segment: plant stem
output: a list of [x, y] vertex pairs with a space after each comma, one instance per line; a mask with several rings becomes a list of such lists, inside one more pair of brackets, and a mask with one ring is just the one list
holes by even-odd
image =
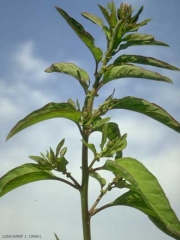
[[[88, 187], [89, 179], [88, 160], [88, 149], [82, 142], [82, 185], [80, 193], [81, 193], [81, 202], [82, 216], [83, 232], [84, 240], [91, 240], [90, 220], [90, 218], [88, 208]], [[87, 143], [88, 141], [88, 136], [89, 134], [87, 129], [83, 129], [83, 138]]]

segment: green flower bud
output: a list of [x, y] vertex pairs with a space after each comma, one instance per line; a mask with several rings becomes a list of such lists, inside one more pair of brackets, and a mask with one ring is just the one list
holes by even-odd
[[123, 20], [131, 18], [132, 10], [131, 4], [130, 6], [127, 4], [125, 4], [121, 3], [121, 4], [117, 11], [117, 16], [119, 20]]

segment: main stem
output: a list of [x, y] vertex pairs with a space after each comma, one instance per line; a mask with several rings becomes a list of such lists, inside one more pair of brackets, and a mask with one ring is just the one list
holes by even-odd
[[[88, 209], [88, 187], [89, 179], [88, 160], [88, 149], [83, 143], [82, 145], [82, 187], [80, 192], [81, 194], [81, 202], [82, 216], [83, 232], [84, 240], [91, 240], [91, 236], [90, 221], [90, 217]], [[88, 130], [84, 129], [83, 130], [83, 138], [87, 143], [88, 141]]]

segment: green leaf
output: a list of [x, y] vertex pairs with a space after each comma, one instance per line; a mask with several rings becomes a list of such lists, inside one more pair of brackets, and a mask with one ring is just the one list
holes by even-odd
[[66, 118], [75, 122], [77, 124], [81, 116], [81, 112], [74, 109], [74, 107], [67, 103], [54, 103], [52, 102], [37, 110], [31, 113], [23, 119], [18, 122], [10, 132], [8, 135], [6, 140], [7, 140], [17, 133], [30, 126], [39, 122], [53, 118], [62, 117], [62, 118]]
[[63, 145], [64, 145], [65, 139], [62, 139], [58, 145], [57, 144], [56, 151], [56, 159], [60, 153], [60, 151]]
[[155, 40], [140, 40], [138, 41], [129, 41], [125, 43], [120, 44], [120, 46], [118, 50], [118, 51], [123, 50], [131, 46], [137, 46], [148, 45], [155, 46], [153, 45], [158, 46], [164, 46], [169, 47], [169, 45], [163, 42]]
[[127, 145], [127, 140], [126, 142], [127, 134], [124, 134], [123, 136], [119, 138], [119, 137], [116, 138], [111, 141], [111, 140], [108, 142], [107, 143], [104, 149], [103, 148], [102, 157], [113, 157], [113, 155], [118, 153], [125, 149]]
[[175, 239], [180, 240], [180, 234], [176, 234], [178, 233], [171, 231], [173, 230], [168, 228], [170, 227], [167, 226], [159, 220], [157, 218], [149, 216], [149, 218], [156, 226], [157, 227], [162, 231], [168, 235], [174, 238]]
[[109, 25], [110, 26], [111, 26], [109, 13], [107, 9], [101, 5], [99, 3], [98, 5], [99, 7], [106, 20]]
[[103, 125], [102, 132], [102, 137], [100, 147], [102, 151], [103, 149], [103, 148], [107, 140], [108, 128], [108, 124], [107, 123]]
[[50, 66], [50, 67], [45, 70], [45, 72], [49, 73], [56, 72], [67, 74], [77, 79], [81, 85], [85, 90], [89, 87], [89, 77], [88, 73], [84, 70], [75, 65], [76, 64], [70, 63], [61, 62], [59, 63], [55, 63]]
[[60, 156], [64, 157], [64, 155], [65, 155], [67, 151], [67, 147], [64, 147], [60, 152]]
[[103, 21], [102, 19], [92, 14], [85, 12], [84, 13], [83, 11], [82, 16], [86, 18], [92, 22], [100, 26], [105, 34], [108, 40], [109, 40], [111, 36], [111, 32], [107, 26], [104, 26]]
[[101, 27], [105, 26], [103, 24], [103, 23], [102, 19], [98, 17], [93, 14], [86, 12], [82, 12], [82, 14], [81, 12], [82, 16], [94, 23], [100, 26]]
[[138, 21], [140, 15], [144, 8], [144, 6], [140, 6], [142, 7], [138, 10], [137, 14], [134, 15], [131, 19], [131, 23], [134, 23]]
[[96, 156], [96, 149], [94, 144], [88, 143], [84, 140], [82, 140], [83, 144], [87, 147], [93, 152], [94, 156]]
[[144, 20], [141, 22], [137, 24], [133, 23], [132, 24], [128, 24], [127, 28], [126, 26], [126, 31], [131, 32], [140, 30], [139, 29], [139, 28], [145, 25], [150, 21], [153, 19], [147, 19], [145, 20]]
[[106, 185], [106, 180], [100, 176], [97, 172], [94, 172], [90, 173], [90, 176], [94, 178], [100, 183], [101, 189]]
[[180, 237], [180, 223], [176, 215], [172, 209], [167, 198], [157, 180], [155, 176], [147, 170], [147, 169], [143, 164], [136, 160], [131, 158], [122, 158], [115, 161], [107, 160], [105, 164], [101, 169], [106, 170], [113, 172], [115, 174], [120, 175], [127, 181], [132, 184], [132, 186], [135, 190], [135, 191], [139, 193], [147, 206], [153, 211], [158, 218], [166, 227], [171, 232], [178, 237]]
[[99, 63], [101, 61], [103, 54], [100, 48], [96, 47], [94, 44], [95, 40], [94, 39], [89, 33], [85, 31], [84, 27], [74, 19], [69, 16], [65, 11], [57, 7], [55, 7], [56, 9], [67, 22], [78, 36], [85, 44], [89, 49], [92, 53], [96, 61], [96, 63]]
[[177, 70], [179, 71], [180, 69], [167, 63], [160, 60], [154, 58], [148, 57], [137, 55], [122, 55], [116, 59], [113, 64], [120, 65], [120, 64], [129, 63], [134, 63], [148, 65], [163, 68], [171, 70]]
[[134, 65], [127, 64], [123, 64], [123, 65], [114, 66], [110, 65], [109, 69], [105, 72], [102, 82], [104, 84], [113, 80], [121, 78], [139, 78], [152, 80], [168, 82], [168, 83], [172, 83], [172, 80], [167, 77], [160, 74], [159, 73], [148, 70], [138, 67]]
[[56, 234], [54, 233], [56, 240], [60, 240]]
[[51, 170], [53, 169], [52, 165], [44, 158], [37, 156], [29, 156], [29, 158], [37, 162], [40, 166], [44, 167], [44, 169]]
[[55, 160], [55, 155], [51, 147], [50, 146], [50, 150], [48, 156], [49, 154], [49, 161], [53, 163]]
[[68, 163], [68, 162], [64, 156], [62, 156], [56, 159], [57, 166], [57, 169], [59, 172], [66, 173], [67, 170], [66, 167]]
[[76, 109], [76, 105], [74, 101], [70, 98], [69, 98], [67, 102], [68, 103], [74, 107], [74, 109]]
[[145, 34], [135, 33], [133, 34], [129, 34], [125, 35], [125, 37], [121, 40], [124, 41], [130, 42], [139, 41], [150, 41], [154, 40], [154, 37], [151, 35]]
[[49, 171], [44, 169], [45, 168], [36, 164], [29, 163], [17, 167], [13, 169], [8, 172], [3, 176], [0, 179], [0, 197], [4, 195], [14, 189], [28, 183], [37, 181], [42, 180], [54, 180], [59, 179]]
[[111, 28], [114, 28], [116, 26], [117, 22], [117, 16], [116, 12], [117, 14], [116, 7], [113, 1], [108, 3], [108, 7], [111, 12], [110, 17], [109, 15], [109, 20], [111, 24]]
[[120, 131], [118, 126], [119, 125], [113, 122], [109, 122], [108, 125], [108, 136], [109, 140], [112, 140], [116, 138], [117, 137], [121, 137]]
[[94, 129], [98, 128], [102, 126], [106, 123], [112, 118], [109, 117], [108, 117], [101, 119], [101, 118], [95, 121], [94, 126], [93, 124], [92, 129]]
[[141, 211], [149, 216], [151, 216], [156, 217], [156, 213], [148, 206], [139, 193], [132, 190], [129, 191], [123, 194], [112, 202], [111, 205], [111, 206], [115, 206], [122, 205], [132, 207], [137, 209]]
[[147, 205], [139, 193], [132, 190], [130, 190], [119, 197], [110, 204], [110, 206], [115, 206], [122, 205], [132, 207], [137, 209], [148, 215], [148, 216], [153, 223], [164, 232], [172, 237], [176, 238], [174, 239], [180, 239], [179, 237], [177, 238], [177, 236], [171, 231], [165, 225], [158, 217], [154, 211]]
[[117, 99], [116, 103], [113, 105], [111, 109], [124, 109], [133, 111], [141, 113], [156, 120], [157, 121], [162, 123], [163, 124], [180, 133], [180, 123], [175, 120], [169, 113], [159, 106], [153, 103], [151, 103], [143, 99], [138, 98], [129, 96], [121, 99]]

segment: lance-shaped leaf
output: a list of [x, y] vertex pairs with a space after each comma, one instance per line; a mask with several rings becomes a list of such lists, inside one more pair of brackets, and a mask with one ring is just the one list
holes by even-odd
[[101, 187], [101, 190], [106, 184], [106, 180], [100, 176], [97, 172], [93, 172], [89, 174], [91, 175], [90, 176], [96, 179], [99, 183]]
[[130, 190], [119, 197], [111, 203], [110, 202], [109, 207], [114, 206], [122, 205], [132, 207], [137, 209], [148, 215], [149, 219], [161, 230], [168, 235], [176, 239], [180, 239], [180, 237], [179, 237], [175, 234], [161, 221], [153, 210], [146, 204], [144, 200], [139, 193], [132, 190]]
[[132, 17], [130, 22], [133, 23], [137, 22], [142, 11], [143, 11], [144, 7], [145, 6], [141, 6], [141, 7], [136, 14]]
[[18, 122], [8, 135], [6, 140], [7, 140], [17, 133], [30, 126], [39, 122], [53, 118], [62, 117], [62, 118], [66, 118], [75, 122], [77, 124], [81, 116], [81, 112], [74, 109], [74, 108], [71, 104], [67, 103], [50, 103], [39, 109], [31, 113], [23, 119]]
[[113, 1], [112, 2], [108, 2], [108, 7], [111, 13], [109, 17], [109, 20], [111, 24], [111, 28], [114, 28], [116, 26], [117, 22], [117, 13], [116, 15], [117, 12], [116, 7]]
[[116, 174], [121, 176], [132, 185], [135, 191], [139, 193], [147, 206], [154, 212], [157, 217], [169, 231], [173, 233], [175, 236], [180, 237], [180, 223], [176, 215], [172, 209], [166, 196], [156, 178], [153, 174], [148, 171], [148, 170], [143, 164], [136, 160], [131, 158], [122, 158], [115, 161], [107, 160], [105, 164], [102, 168], [104, 170], [108, 170]]
[[124, 41], [130, 42], [139, 41], [153, 41], [154, 39], [155, 38], [151, 35], [145, 34], [136, 33], [131, 34], [125, 35], [125, 37], [121, 40]]
[[83, 12], [80, 14], [83, 14], [81, 15], [95, 24], [99, 25], [101, 27], [105, 26], [104, 25], [102, 19], [93, 14], [87, 12]]
[[5, 175], [0, 178], [0, 197], [12, 190], [25, 184], [41, 180], [57, 180], [58, 178], [49, 171], [44, 169], [45, 168], [36, 164], [28, 163], [29, 164], [24, 164], [11, 170], [5, 174]]
[[128, 63], [134, 63], [148, 65], [171, 70], [177, 70], [179, 71], [180, 69], [167, 63], [157, 59], [151, 57], [147, 57], [138, 55], [122, 55], [116, 59], [113, 64], [120, 65]]
[[101, 18], [98, 17], [93, 14], [91, 14], [87, 12], [82, 12], [82, 16], [89, 20], [95, 24], [99, 25], [101, 27], [107, 38], [108, 39], [110, 39], [111, 35], [111, 33], [108, 27], [106, 26], [104, 26], [104, 24]]
[[131, 32], [140, 30], [139, 29], [139, 28], [145, 25], [150, 21], [153, 19], [146, 19], [141, 22], [137, 24], [135, 23], [130, 24], [132, 23], [128, 24], [128, 26], [126, 27], [126, 31]]
[[111, 27], [110, 16], [109, 12], [106, 8], [99, 4], [98, 5], [99, 7], [106, 20], [110, 27]]
[[89, 87], [89, 77], [88, 73], [84, 70], [75, 65], [76, 64], [70, 63], [61, 62], [59, 63], [55, 63], [50, 66], [50, 67], [45, 70], [45, 72], [49, 73], [56, 72], [67, 74], [77, 79], [81, 85], [85, 90]]
[[97, 63], [99, 63], [101, 61], [103, 54], [100, 48], [96, 47], [94, 43], [95, 41], [93, 37], [86, 31], [85, 30], [83, 26], [78, 22], [74, 19], [72, 18], [63, 10], [61, 8], [55, 7], [56, 9], [67, 22], [78, 36], [85, 44], [89, 49], [92, 53]]
[[120, 46], [118, 50], [118, 51], [123, 50], [131, 46], [141, 46], [145, 45], [158, 46], [164, 46], [169, 47], [169, 45], [163, 42], [155, 40], [140, 40], [138, 41], [129, 41], [125, 43], [120, 44]]
[[168, 83], [172, 83], [172, 80], [167, 77], [160, 74], [159, 73], [144, 69], [134, 65], [128, 64], [122, 64], [124, 65], [112, 66], [111, 64], [105, 73], [102, 82], [104, 84], [113, 80], [121, 78], [139, 78], [152, 80], [168, 82]]
[[117, 99], [116, 103], [110, 108], [113, 109], [124, 109], [133, 111], [138, 112], [150, 117], [163, 124], [180, 133], [180, 123], [175, 120], [169, 113], [159, 106], [153, 103], [151, 103], [143, 99], [138, 98], [129, 96], [121, 99]]

